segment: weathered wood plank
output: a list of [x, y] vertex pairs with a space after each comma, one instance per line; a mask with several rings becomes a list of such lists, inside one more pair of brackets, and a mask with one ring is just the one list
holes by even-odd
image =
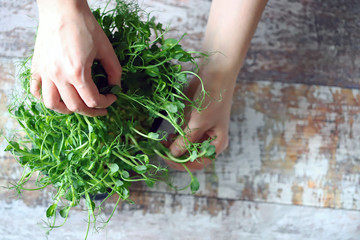
[[[305, 84], [328, 85], [352, 88], [360, 88], [360, 71], [358, 67], [360, 62], [360, 18], [357, 14], [360, 10], [360, 2], [353, 0], [344, 1], [336, 0], [330, 0], [323, 2], [317, 0], [301, 1], [293, 1], [271, 0], [268, 4], [254, 37], [240, 77], [241, 80], [255, 81], [259, 79], [273, 81], [304, 83]], [[168, 36], [179, 38], [185, 32], [189, 33], [182, 42], [188, 49], [200, 50], [210, 6], [210, 1], [204, 0], [189, 1], [177, 0], [168, 1], [162, 0], [145, 0], [140, 3], [148, 10], [152, 12], [162, 23], [171, 23], [171, 31]], [[0, 56], [7, 57], [24, 57], [29, 55], [33, 46], [37, 15], [35, 2], [27, 0], [21, 1], [9, 1], [1, 2], [0, 9]], [[90, 2], [92, 6], [98, 6], [101, 2], [94, 0]]]
[[[265, 80], [309, 84], [338, 86], [350, 88], [360, 88], [360, 72], [358, 66], [360, 62], [360, 18], [358, 14], [360, 10], [360, 4], [357, 0], [345, 1], [333, 0], [322, 2], [316, 0], [304, 1], [292, 1], [275, 0], [269, 1], [254, 37], [239, 79], [250, 81]], [[189, 33], [189, 37], [183, 40], [184, 45], [190, 48], [200, 49], [210, 5], [209, 1], [167, 1], [150, 0], [144, 2], [151, 9], [155, 9], [154, 14], [163, 22], [171, 22], [176, 30], [173, 34], [181, 34], [185, 31]]]
[[19, 57], [21, 58], [29, 56], [34, 45], [35, 33], [37, 22], [37, 17], [36, 2], [29, 0], [23, 0], [19, 1], [0, 1], [0, 57]]
[[[312, 240], [324, 239], [333, 240], [357, 240], [360, 232], [360, 212], [329, 209], [312, 208], [300, 206], [291, 206], [239, 201], [234, 201], [227, 209], [219, 209], [216, 214], [209, 213], [207, 205], [212, 205], [210, 198], [195, 198], [191, 196], [172, 195], [165, 193], [152, 194], [142, 193], [142, 198], [149, 198], [152, 204], [149, 209], [135, 208], [131, 205], [125, 205], [121, 210], [117, 210], [107, 227], [98, 233], [90, 234], [89, 239], [115, 239], [182, 240], [202, 240], [223, 239], [236, 240], [240, 239], [255, 240], [267, 239], [272, 240], [290, 239], [295, 240], [307, 239]], [[40, 221], [45, 218], [46, 207], [39, 205], [31, 208], [20, 201], [9, 203], [0, 200], [0, 238], [8, 240], [27, 239], [45, 239], [45, 229], [40, 227], [45, 224]], [[48, 239], [83, 239], [86, 228], [86, 211], [72, 211], [67, 223], [62, 228], [52, 230]], [[109, 213], [102, 215], [105, 220]]]
[[[237, 84], [231, 120], [230, 133], [230, 148], [216, 161], [216, 178], [211, 171], [196, 173], [202, 184], [199, 195], [233, 199], [241, 199], [292, 204], [351, 209], [360, 209], [360, 187], [359, 134], [360, 92], [355, 90], [327, 87], [263, 82]], [[174, 181], [176, 185], [183, 186], [189, 181], [186, 173], [174, 173]], [[170, 191], [163, 186], [159, 186], [155, 191]]]
[[[133, 186], [131, 198], [138, 204], [134, 205], [122, 203], [106, 230], [90, 239], [142, 238], [147, 239], [250, 239], [303, 239], [356, 240], [360, 233], [360, 212], [285, 205], [281, 203], [324, 207], [360, 210], [359, 111], [359, 91], [332, 87], [308, 86], [315, 84], [359, 88], [359, 60], [360, 39], [359, 4], [356, 0], [344, 1], [331, 0], [324, 2], [315, 0], [301, 1], [288, 1], [272, 0], [267, 7], [255, 36], [237, 86], [232, 113], [230, 136], [230, 148], [217, 160], [216, 177], [210, 168], [196, 174], [201, 182], [201, 190], [195, 197], [186, 192], [179, 193], [168, 188], [163, 184], [151, 189], [138, 185]], [[14, 83], [18, 59], [29, 55], [33, 46], [37, 15], [35, 2], [30, 0], [14, 1], [0, 1], [0, 129], [11, 129], [15, 127], [14, 122], [7, 117], [5, 106]], [[19, 201], [15, 201], [14, 192], [0, 187], [0, 239], [38, 239], [43, 231], [34, 221], [40, 222], [51, 201], [52, 190], [25, 192]], [[142, 3], [164, 22], [171, 22], [172, 30], [168, 35], [177, 38], [185, 31], [189, 33], [182, 42], [188, 49], [200, 49], [210, 2], [203, 0], [190, 1], [186, 0], [146, 0]], [[51, 239], [80, 239], [84, 237], [86, 214], [82, 211], [74, 211], [68, 223], [50, 236]], [[0, 138], [0, 186], [6, 186], [20, 177], [21, 169], [14, 159], [2, 151], [6, 144]], [[189, 180], [186, 173], [173, 172], [174, 182], [182, 187]], [[104, 206], [107, 215], [114, 203], [113, 198]], [[92, 6], [104, 3], [92, 0]], [[305, 84], [292, 84], [298, 82]]]
[[[0, 95], [0, 133], [8, 137], [13, 134], [12, 132], [16, 127], [16, 121], [10, 118], [8, 112], [7, 107], [12, 97], [13, 91], [15, 87], [15, 78], [17, 70], [16, 70], [19, 66], [19, 61], [15, 59], [4, 59], [0, 58]], [[0, 177], [4, 177], [8, 175], [19, 171], [19, 167], [17, 164], [14, 164], [14, 161], [11, 156], [3, 151], [7, 145], [5, 140], [1, 135], [0, 140]]]
[[259, 79], [287, 82], [295, 82], [308, 84], [341, 86], [351, 88], [359, 88], [360, 82], [360, 72], [358, 66], [360, 62], [360, 18], [358, 14], [360, 7], [360, 2], [355, 0], [346, 1], [332, 0], [323, 2], [315, 0], [305, 1], [289, 1], [275, 0], [269, 2], [252, 42], [244, 68], [240, 75], [242, 79], [255, 81]]

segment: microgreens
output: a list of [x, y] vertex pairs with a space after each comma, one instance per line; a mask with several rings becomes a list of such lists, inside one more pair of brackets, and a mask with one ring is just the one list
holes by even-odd
[[[104, 201], [112, 196], [117, 195], [118, 199], [108, 222], [120, 201], [129, 199], [129, 188], [132, 182], [143, 181], [150, 187], [157, 181], [168, 181], [167, 175], [168, 170], [155, 160], [156, 156], [171, 161], [183, 164], [191, 178], [190, 187], [193, 194], [199, 189], [199, 182], [184, 164], [195, 161], [200, 157], [215, 158], [215, 147], [210, 145], [211, 139], [200, 143], [192, 143], [186, 138], [186, 134], [182, 128], [185, 124], [184, 109], [186, 105], [201, 111], [202, 104], [207, 93], [204, 89], [197, 100], [191, 100], [183, 93], [189, 77], [197, 77], [202, 86], [202, 80], [196, 73], [197, 69], [196, 58], [206, 54], [185, 51], [176, 39], [164, 37], [166, 31], [163, 26], [141, 10], [137, 4], [117, 1], [116, 8], [109, 10], [96, 9], [93, 14], [109, 39], [122, 66], [122, 88], [107, 85], [107, 74], [99, 62], [95, 61], [92, 68], [92, 76], [100, 92], [117, 94], [117, 101], [108, 108], [108, 115], [101, 117], [89, 117], [77, 114], [64, 115], [48, 109], [39, 101], [30, 94], [29, 85], [31, 74], [29, 66], [30, 58], [24, 62], [24, 70], [20, 76], [25, 96], [15, 99], [9, 107], [10, 114], [17, 120], [25, 134], [25, 137], [9, 140], [6, 150], [11, 151], [18, 161], [24, 168], [24, 173], [15, 187], [18, 191], [27, 190], [39, 190], [51, 185], [55, 188], [56, 192], [53, 198], [53, 204], [46, 210], [46, 215], [50, 220], [50, 228], [59, 227], [55, 225], [57, 213], [64, 218], [63, 225], [69, 215], [69, 210], [80, 203], [81, 199], [85, 198], [88, 214], [88, 227], [85, 239], [88, 235], [90, 223], [94, 223]], [[175, 158], [161, 142], [166, 139], [167, 133], [154, 130], [151, 126], [159, 119], [166, 121], [172, 125], [177, 134], [185, 138], [188, 154]], [[24, 186], [33, 176], [37, 176], [35, 189], [28, 189]], [[193, 71], [183, 71], [180, 63], [191, 63], [194, 67]], [[93, 196], [108, 193], [107, 197], [100, 203], [95, 203]], [[141, 14], [148, 18], [144, 21], [141, 20]]]

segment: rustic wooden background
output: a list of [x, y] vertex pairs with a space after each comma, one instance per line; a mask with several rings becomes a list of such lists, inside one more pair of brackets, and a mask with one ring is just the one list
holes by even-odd
[[[196, 174], [201, 184], [201, 190], [194, 196], [187, 192], [175, 192], [161, 184], [152, 189], [140, 185], [134, 186], [132, 197], [137, 205], [123, 203], [106, 229], [92, 235], [89, 239], [192, 239], [196, 240], [209, 239], [300, 239], [355, 240], [360, 239], [360, 19], [360, 2], [356, 0], [300, 0], [270, 0], [259, 25], [237, 84], [232, 111], [229, 149], [216, 161], [216, 169], [209, 168]], [[19, 61], [30, 54], [33, 46], [37, 15], [36, 3], [31, 0], [12, 1], [0, 0], [0, 127], [6, 135], [17, 126], [6, 114], [6, 105], [14, 88]], [[51, 189], [41, 192], [26, 192], [17, 200], [15, 193], [0, 187], [0, 240], [23, 239], [46, 239], [40, 224], [51, 198]], [[211, 1], [201, 0], [145, 0], [141, 3], [162, 22], [170, 22], [172, 30], [169, 35], [179, 38], [186, 31], [188, 35], [182, 42], [187, 49], [200, 49]], [[80, 210], [73, 212], [65, 226], [52, 232], [48, 239], [82, 239], [85, 231], [86, 214]], [[20, 177], [21, 170], [15, 160], [3, 150], [6, 144], [0, 138], [0, 186], [6, 186]], [[181, 185], [188, 181], [187, 175], [181, 172], [173, 172], [174, 181]], [[92, 0], [92, 6], [97, 6], [101, 1]], [[109, 210], [113, 203], [108, 202]]]

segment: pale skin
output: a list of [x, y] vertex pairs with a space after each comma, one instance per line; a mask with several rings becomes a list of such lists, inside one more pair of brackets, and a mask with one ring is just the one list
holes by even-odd
[[116, 96], [111, 94], [103, 95], [99, 93], [91, 77], [91, 69], [94, 59], [99, 59], [108, 74], [108, 81], [110, 85], [120, 85], [121, 75], [121, 66], [108, 39], [92, 14], [86, 1], [72, 0], [38, 0], [39, 14], [39, 25], [32, 65], [32, 79], [30, 87], [31, 93], [36, 97], [44, 101], [45, 106], [60, 113], [68, 114], [74, 112], [90, 116], [97, 116], [106, 115], [108, 107], [116, 100]]
[[[210, 137], [215, 139], [212, 143], [216, 149], [217, 156], [227, 148], [228, 144], [228, 134], [232, 101], [237, 76], [240, 71], [252, 38], [268, 0], [213, 0], [211, 8], [204, 40], [203, 51], [208, 52], [219, 52], [210, 57], [209, 62], [202, 67], [199, 74], [203, 80], [206, 89], [211, 97], [205, 101], [206, 109], [200, 112], [194, 110], [190, 110], [186, 113], [188, 122], [186, 127], [187, 137], [191, 142], [200, 142]], [[180, 156], [184, 154], [186, 142], [182, 137], [177, 137], [169, 147], [174, 156]], [[200, 170], [211, 163], [210, 159], [203, 158], [185, 165], [192, 171]], [[195, 99], [200, 92], [199, 81], [194, 80], [190, 85], [187, 93], [190, 98]], [[167, 161], [168, 165], [179, 170], [185, 170], [181, 164]]]
[[[116, 100], [115, 96], [111, 94], [103, 95], [99, 93], [91, 78], [91, 66], [95, 58], [100, 61], [107, 72], [109, 84], [114, 85], [120, 85], [121, 77], [121, 66], [106, 36], [92, 15], [86, 1], [74, 0], [38, 0], [39, 14], [39, 28], [34, 53], [32, 69], [31, 93], [36, 97], [42, 100], [47, 107], [61, 113], [68, 114], [74, 112], [90, 116], [101, 116], [107, 113], [106, 108]], [[222, 53], [212, 55], [207, 63], [202, 66], [199, 74], [203, 80], [206, 89], [211, 97], [206, 99], [204, 104], [208, 107], [200, 112], [190, 109], [186, 110], [187, 125], [183, 127], [187, 133], [187, 138], [193, 142], [200, 142], [211, 137], [216, 139], [211, 143], [215, 146], [217, 155], [223, 152], [228, 146], [228, 134], [232, 97], [237, 77], [242, 65], [251, 40], [266, 4], [268, 0], [213, 0], [208, 21], [203, 47], [203, 51]], [[185, 152], [185, 144], [183, 137], [178, 137], [172, 142], [168, 142], [167, 145], [174, 156], [182, 156]], [[195, 99], [200, 93], [199, 81], [195, 80], [189, 83], [186, 93], [190, 99]], [[199, 170], [211, 163], [210, 159], [197, 159], [199, 160], [185, 165], [192, 171]], [[184, 170], [183, 165], [167, 161], [170, 167], [180, 170]]]

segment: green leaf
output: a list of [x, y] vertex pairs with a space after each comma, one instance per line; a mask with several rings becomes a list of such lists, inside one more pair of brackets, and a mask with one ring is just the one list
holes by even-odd
[[124, 183], [120, 180], [118, 179], [116, 179], [115, 184], [118, 188], [119, 187], [123, 186]]
[[122, 194], [122, 198], [125, 199], [127, 199], [129, 197], [129, 193], [128, 189], [124, 188], [123, 189]]
[[67, 207], [62, 208], [59, 212], [61, 217], [64, 218], [66, 218], [68, 215], [68, 213], [70, 209], [71, 208], [67, 206]]
[[188, 62], [192, 60], [194, 58], [189, 54], [184, 54], [183, 56], [179, 58], [179, 61], [184, 62]]
[[205, 151], [209, 148], [210, 144], [210, 141], [207, 140], [205, 141], [201, 144], [200, 150], [201, 148], [201, 151]]
[[[26, 156], [21, 156], [23, 157], [19, 157], [19, 162], [21, 165], [25, 165], [26, 164], [30, 161], [34, 159], [34, 157]], [[37, 158], [35, 159], [40, 159], [38, 158]]]
[[107, 15], [103, 17], [103, 28], [109, 28], [112, 22], [112, 17], [108, 15]]
[[198, 179], [195, 177], [193, 177], [191, 182], [190, 187], [193, 195], [194, 194], [199, 190], [200, 185]]
[[125, 170], [122, 171], [122, 176], [126, 179], [130, 177], [130, 174]]
[[138, 166], [134, 166], [133, 169], [133, 170], [139, 174], [142, 174], [146, 172], [147, 171], [147, 167], [144, 165], [136, 165]]
[[52, 204], [47, 210], [46, 213], [46, 217], [49, 218], [55, 215], [57, 206], [57, 204], [56, 203]]
[[110, 91], [110, 93], [115, 94], [119, 94], [121, 91], [121, 87], [117, 85], [114, 86], [113, 85]]
[[109, 163], [109, 168], [112, 174], [113, 174], [119, 171], [119, 166], [115, 163], [111, 163], [110, 165]]
[[150, 68], [147, 68], [145, 71], [146, 74], [152, 77], [158, 77], [159, 75], [159, 68], [155, 66], [154, 66]]
[[89, 123], [88, 127], [89, 133], [93, 132], [93, 128]]
[[167, 50], [171, 48], [172, 48], [177, 45], [178, 41], [178, 40], [173, 38], [169, 38], [165, 40], [162, 46], [162, 49]]
[[8, 146], [3, 150], [5, 151], [9, 151], [15, 148], [13, 146], [9, 144], [10, 145], [6, 145]]
[[100, 8], [96, 9], [96, 10], [92, 12], [96, 20], [99, 20], [100, 18]]
[[149, 132], [148, 135], [148, 137], [154, 139], [158, 139], [159, 138], [159, 134], [154, 132]]
[[155, 182], [155, 181], [150, 179], [146, 179], [145, 182], [148, 187], [152, 188], [154, 186]]
[[148, 155], [144, 154], [137, 154], [135, 157], [140, 161], [145, 162], [147, 165], [149, 163], [149, 159]]
[[184, 84], [188, 82], [187, 75], [183, 73], [180, 73], [176, 75], [176, 79], [181, 83]]
[[192, 151], [190, 158], [190, 162], [194, 162], [197, 158], [197, 154], [198, 156], [197, 151], [193, 150], [195, 151]]
[[33, 102], [32, 103], [30, 108], [31, 110], [34, 114], [34, 115], [38, 115], [39, 113], [38, 109], [36, 107], [37, 103]]
[[16, 151], [20, 151], [20, 147], [18, 143], [13, 141], [10, 141], [9, 144], [5, 149], [5, 151], [9, 151], [13, 149]]
[[122, 15], [120, 14], [119, 14], [115, 16], [115, 24], [118, 29], [121, 29], [123, 25], [124, 21], [124, 19]]
[[180, 109], [184, 109], [185, 108], [185, 104], [180, 101], [176, 102], [177, 107]]
[[208, 147], [204, 156], [209, 158], [214, 159], [216, 154], [216, 147], [213, 145], [209, 145], [209, 147]]
[[72, 151], [70, 154], [69, 152], [69, 155], [67, 157], [68, 160], [70, 161], [72, 158], [74, 154]]
[[175, 104], [171, 103], [170, 103], [165, 106], [166, 110], [172, 113], [176, 113], [178, 110], [177, 106]]

